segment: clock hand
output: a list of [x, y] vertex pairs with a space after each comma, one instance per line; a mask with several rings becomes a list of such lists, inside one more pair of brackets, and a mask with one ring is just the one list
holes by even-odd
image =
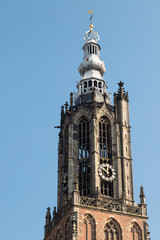
[[101, 169], [108, 174], [106, 175], [109, 176], [109, 173], [108, 168], [107, 166], [107, 170], [104, 168]]

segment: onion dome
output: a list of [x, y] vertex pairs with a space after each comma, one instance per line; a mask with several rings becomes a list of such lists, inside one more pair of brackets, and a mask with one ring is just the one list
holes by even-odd
[[101, 49], [98, 43], [98, 42], [100, 38], [98, 34], [98, 33], [93, 30], [93, 26], [91, 23], [90, 28], [90, 30], [85, 33], [84, 38], [85, 42], [86, 42], [83, 47], [84, 55], [83, 61], [80, 65], [78, 69], [81, 76], [84, 77], [84, 73], [92, 69], [92, 70], [99, 71], [100, 73], [99, 77], [102, 77], [106, 71], [104, 61], [101, 61], [100, 56], [100, 51]]

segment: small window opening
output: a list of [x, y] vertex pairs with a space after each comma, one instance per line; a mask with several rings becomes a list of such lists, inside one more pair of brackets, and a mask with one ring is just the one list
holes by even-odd
[[97, 81], [94, 81], [94, 87], [97, 87]]
[[95, 46], [95, 54], [97, 54], [97, 46]]
[[99, 85], [99, 88], [102, 88], [102, 83], [100, 81], [98, 85]]
[[94, 44], [93, 46], [93, 55], [94, 53]]
[[87, 88], [87, 82], [84, 82], [84, 88]]
[[92, 87], [92, 81], [90, 79], [89, 83], [89, 87]]
[[92, 53], [91, 44], [90, 46], [90, 55]]
[[87, 51], [89, 54], [89, 46], [87, 46]]

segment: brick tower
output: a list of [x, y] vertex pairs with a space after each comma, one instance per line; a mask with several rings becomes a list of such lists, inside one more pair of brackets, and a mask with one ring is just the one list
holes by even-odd
[[114, 95], [114, 103], [111, 105], [111, 96], [107, 92], [107, 85], [104, 80], [103, 76], [106, 70], [104, 62], [100, 58], [99, 34], [95, 32], [91, 22], [89, 31], [87, 31], [84, 37], [85, 43], [83, 47], [84, 55], [83, 60], [78, 69], [81, 76], [81, 79], [77, 86], [78, 90], [77, 94], [70, 93], [70, 105], [66, 102], [61, 109], [61, 116], [58, 153], [58, 185], [57, 210], [54, 206], [53, 215], [51, 218], [50, 208], [47, 208], [45, 230], [45, 240], [146, 240], [150, 240], [148, 229], [147, 218], [147, 210], [143, 188], [140, 188], [140, 203], [135, 203], [134, 199], [132, 165], [129, 115], [129, 103], [128, 96], [123, 87], [124, 83], [118, 82], [118, 91]]

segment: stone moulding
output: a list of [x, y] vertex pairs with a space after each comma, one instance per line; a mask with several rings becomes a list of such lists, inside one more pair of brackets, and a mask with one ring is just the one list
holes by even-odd
[[118, 212], [129, 213], [139, 215], [143, 216], [142, 215], [142, 207], [140, 206], [128, 206], [123, 203], [121, 202], [123, 201], [118, 201], [109, 199], [103, 200], [105, 199], [99, 199], [84, 197], [80, 197], [80, 205], [88, 206], [100, 209], [102, 209], [115, 212], [120, 211]]
[[107, 199], [93, 198], [81, 196], [77, 195], [78, 199], [74, 202], [72, 197], [65, 206], [57, 213], [55, 217], [52, 221], [52, 226], [51, 230], [54, 228], [74, 205], [82, 207], [90, 207], [92, 208], [106, 210], [110, 212], [116, 212], [130, 214], [138, 216], [143, 216], [144, 218], [142, 211], [142, 206], [128, 206], [121, 200]]

